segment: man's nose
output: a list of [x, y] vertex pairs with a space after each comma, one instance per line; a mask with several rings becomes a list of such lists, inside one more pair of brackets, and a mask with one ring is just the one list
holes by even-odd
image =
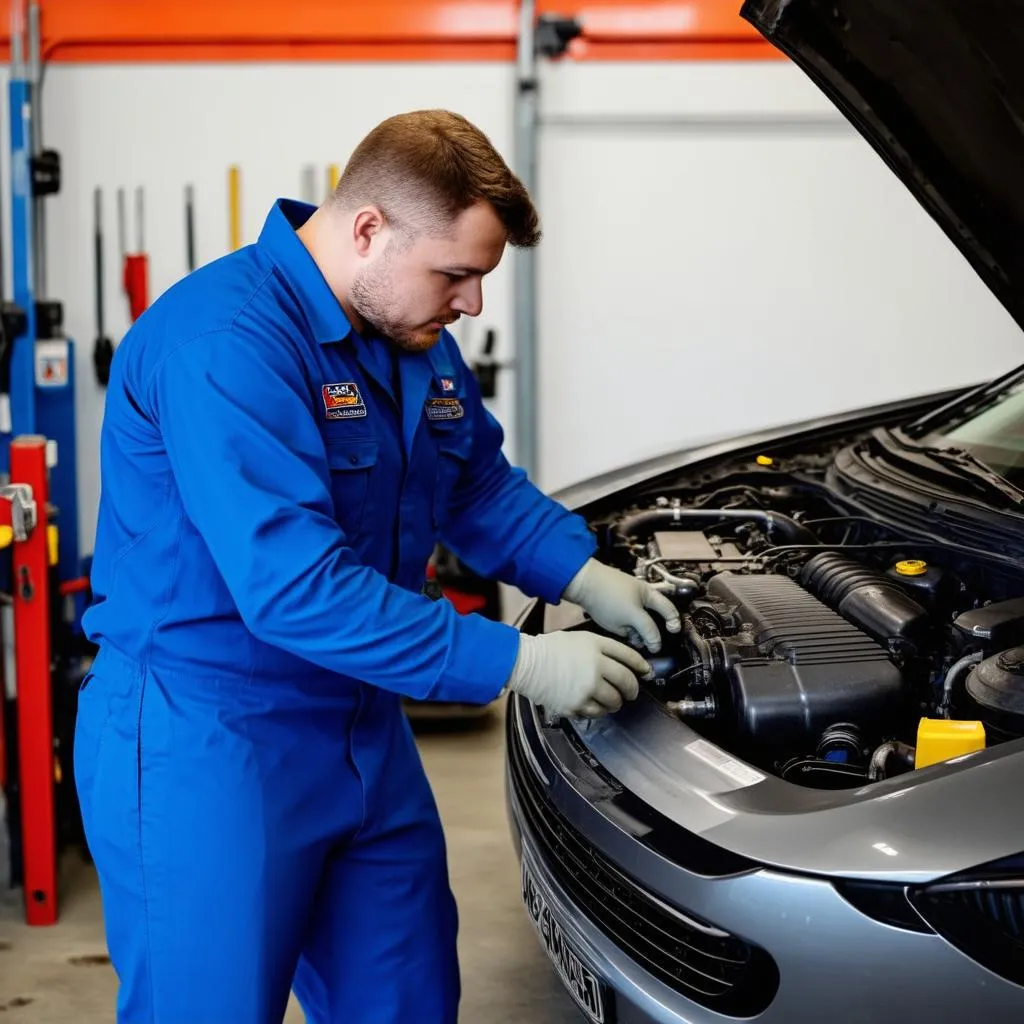
[[482, 293], [482, 286], [478, 281], [459, 289], [451, 305], [453, 310], [462, 314], [472, 317], [478, 316], [481, 312], [483, 304]]

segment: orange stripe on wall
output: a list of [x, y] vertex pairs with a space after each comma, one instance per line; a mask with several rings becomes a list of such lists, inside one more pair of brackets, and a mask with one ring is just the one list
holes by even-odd
[[[62, 62], [243, 61], [416, 61], [511, 61], [515, 57], [518, 3], [513, 0], [293, 0], [287, 4], [242, 0], [40, 0], [44, 60]], [[738, 16], [740, 0], [575, 0], [537, 0], [539, 12], [578, 17], [585, 35], [570, 46], [570, 60], [681, 60], [704, 59], [763, 60], [781, 56]], [[0, 40], [9, 54], [10, 0], [0, 0]]]

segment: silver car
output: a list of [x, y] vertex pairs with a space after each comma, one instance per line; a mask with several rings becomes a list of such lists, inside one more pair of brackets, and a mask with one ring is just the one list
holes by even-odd
[[[657, 676], [621, 712], [593, 722], [560, 718], [514, 695], [507, 713], [507, 796], [512, 831], [521, 854], [523, 902], [558, 973], [586, 1019], [599, 1024], [710, 1024], [738, 1018], [773, 1024], [921, 1021], [998, 1024], [1024, 1021], [1024, 388], [1024, 367], [993, 383], [803, 424], [649, 462], [571, 489], [558, 496], [592, 523], [602, 559], [658, 584], [680, 607], [685, 627], [651, 657]], [[945, 230], [1019, 324], [1024, 316], [1024, 8], [970, 0], [749, 0], [742, 13], [825, 89]], [[534, 602], [519, 620], [524, 632], [598, 628], [575, 607]]]

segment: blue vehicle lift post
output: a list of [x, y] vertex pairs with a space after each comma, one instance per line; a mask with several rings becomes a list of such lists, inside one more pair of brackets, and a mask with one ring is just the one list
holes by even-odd
[[[79, 552], [75, 401], [75, 346], [63, 331], [63, 305], [48, 296], [46, 257], [46, 198], [57, 193], [61, 185], [61, 166], [59, 154], [42, 146], [41, 99], [42, 77], [39, 4], [33, 0], [27, 6], [27, 31], [21, 2], [13, 3], [11, 13], [11, 70], [9, 91], [11, 159], [11, 219], [13, 297], [15, 306], [24, 313], [22, 328], [13, 339], [10, 369], [10, 422], [0, 422], [4, 434], [0, 448], [0, 469], [9, 470], [7, 450], [12, 436], [42, 435], [50, 442], [50, 499], [57, 511], [59, 580], [66, 585], [82, 578], [83, 567]], [[75, 611], [76, 627], [81, 609]]]

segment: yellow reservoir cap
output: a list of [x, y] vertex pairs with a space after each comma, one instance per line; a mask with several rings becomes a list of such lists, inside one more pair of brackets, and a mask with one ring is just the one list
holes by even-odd
[[917, 576], [925, 574], [928, 569], [928, 564], [922, 560], [904, 560], [896, 563], [894, 568], [897, 573], [904, 576]]
[[59, 560], [59, 529], [56, 525], [50, 524], [47, 528], [48, 554], [49, 562], [50, 567], [58, 565]]
[[758, 455], [756, 458], [756, 463], [761, 466], [768, 467], [774, 465], [774, 460], [772, 457], [764, 455]]
[[13, 528], [9, 525], [0, 525], [0, 550], [9, 547], [13, 541]]
[[979, 721], [964, 721], [922, 718], [919, 724], [915, 757], [915, 768], [920, 769], [959, 756], [985, 749], [986, 737], [983, 724]]

